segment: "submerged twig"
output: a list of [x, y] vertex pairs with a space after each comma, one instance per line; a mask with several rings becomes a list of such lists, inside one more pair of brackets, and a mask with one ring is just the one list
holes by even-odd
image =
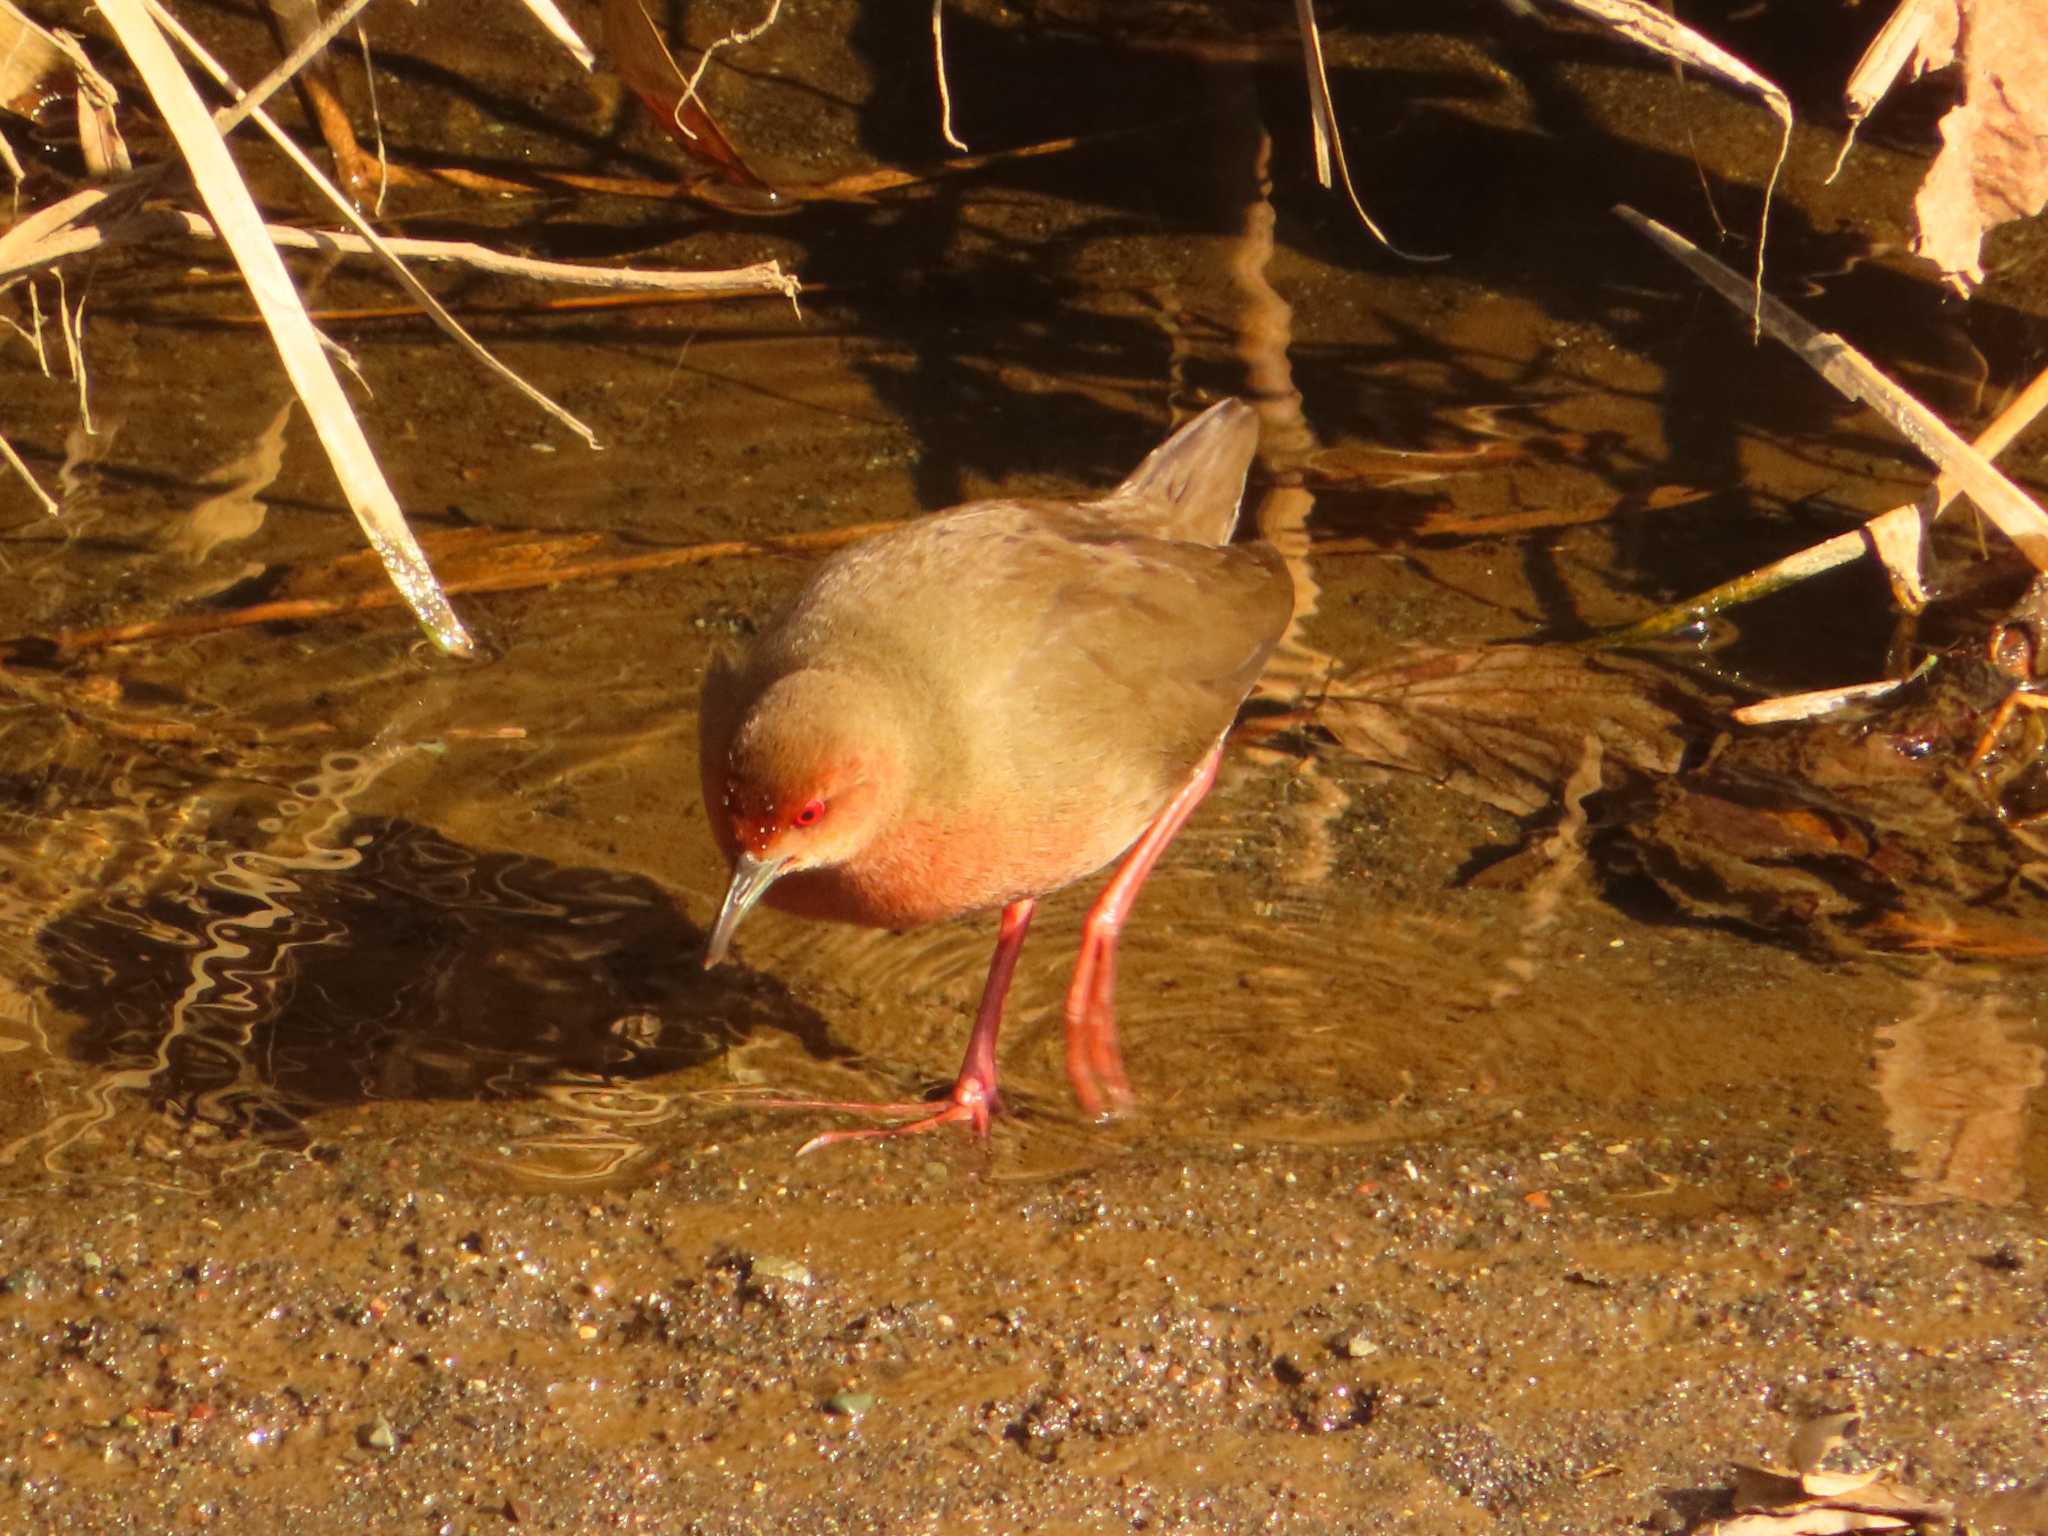
[[369, 4], [371, 0], [349, 0], [306, 34], [283, 60], [223, 112], [215, 114], [220, 133], [225, 135], [265, 104], [273, 94], [287, 84], [343, 29]]
[[[1067, 136], [1011, 149], [959, 157], [918, 169], [889, 167], [853, 172], [819, 183], [769, 188], [774, 200], [742, 211], [775, 214], [805, 203], [865, 204], [880, 194], [951, 180], [995, 167], [1055, 155], [1157, 132], [1203, 115], [1193, 115], [1087, 135]], [[558, 170], [530, 169], [507, 175], [451, 166], [411, 166], [400, 163], [391, 167], [393, 185], [436, 185], [501, 196], [542, 193], [565, 188], [607, 196], [668, 202], [684, 199], [707, 200], [730, 210], [733, 204], [703, 197], [699, 187], [674, 181], [608, 176]], [[21, 224], [0, 235], [0, 282], [13, 273], [48, 264], [44, 259], [16, 260], [28, 242], [15, 242]], [[49, 261], [95, 246], [98, 238], [87, 235], [58, 248]], [[85, 213], [76, 211], [53, 222], [55, 228], [79, 224]], [[103, 190], [91, 189], [81, 196], [94, 204], [106, 198]], [[23, 221], [23, 226], [51, 211], [45, 209]]]
[[[748, 540], [730, 540], [587, 559], [555, 559], [557, 555], [574, 555], [599, 545], [599, 535], [574, 535], [561, 538], [494, 540], [484, 554], [504, 562], [496, 568], [450, 572], [443, 589], [455, 595], [524, 590], [582, 580], [605, 579], [729, 558], [808, 553], [831, 549], [904, 526], [897, 520]], [[186, 614], [92, 629], [59, 632], [49, 640], [61, 654], [189, 637], [272, 623], [307, 621], [396, 607], [402, 598], [386, 584], [373, 584], [350, 591], [284, 598], [242, 608]]]
[[435, 644], [450, 654], [471, 655], [475, 646], [440, 589], [328, 361], [275, 246], [270, 242], [249, 192], [200, 97], [141, 0], [100, 0], [100, 9], [152, 95], [193, 176], [196, 185], [268, 323], [281, 360], [320, 437], [354, 514], [393, 582]]
[[[1840, 336], [1819, 330], [1772, 296], [1759, 295], [1758, 322], [1849, 399], [1867, 404], [1955, 482], [2038, 569], [2048, 570], [2048, 514], [1920, 401], [1891, 381]], [[1741, 304], [1745, 287], [1728, 268], [1664, 226], [1623, 205], [1615, 211], [1732, 303]]]

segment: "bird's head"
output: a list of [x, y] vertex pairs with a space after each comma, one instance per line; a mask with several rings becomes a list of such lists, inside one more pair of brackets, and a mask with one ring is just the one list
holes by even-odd
[[770, 685], [747, 712], [733, 740], [723, 779], [722, 803], [710, 806], [719, 840], [734, 862], [733, 877], [706, 950], [706, 967], [721, 961], [739, 922], [779, 877], [844, 864], [863, 853], [902, 802], [900, 741], [893, 714], [872, 684], [830, 672], [811, 670], [791, 674]]

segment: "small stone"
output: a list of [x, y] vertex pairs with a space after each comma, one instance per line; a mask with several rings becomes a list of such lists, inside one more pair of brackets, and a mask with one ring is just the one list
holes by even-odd
[[1360, 1332], [1350, 1337], [1345, 1343], [1345, 1352], [1351, 1359], [1360, 1359], [1368, 1357], [1379, 1352], [1381, 1346], [1364, 1333]]
[[397, 1449], [398, 1437], [387, 1416], [380, 1411], [373, 1420], [358, 1427], [357, 1434], [358, 1443], [365, 1449], [389, 1453]]
[[773, 1256], [756, 1257], [749, 1266], [749, 1276], [755, 1280], [774, 1280], [797, 1287], [809, 1287], [813, 1282], [812, 1273], [805, 1265], [795, 1259]]
[[828, 1398], [824, 1405], [827, 1411], [833, 1414], [857, 1420], [873, 1408], [877, 1400], [875, 1394], [865, 1392], [841, 1391]]

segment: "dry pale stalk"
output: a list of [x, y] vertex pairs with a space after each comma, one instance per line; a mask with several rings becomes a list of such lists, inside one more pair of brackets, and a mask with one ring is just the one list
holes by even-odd
[[77, 387], [80, 424], [87, 436], [96, 435], [90, 409], [88, 376], [84, 359], [83, 325], [85, 301], [83, 297], [75, 307], [69, 304], [63, 278], [60, 272], [58, 276], [59, 304], [58, 324], [60, 337], [64, 341], [70, 373]]
[[573, 26], [552, 0], [521, 0], [528, 10], [560, 45], [587, 71], [594, 69], [595, 59], [593, 51], [581, 38]]
[[45, 492], [26, 465], [4, 436], [0, 436], [0, 458], [11, 468], [28, 487], [48, 515], [55, 516], [60, 514], [59, 504]]
[[696, 99], [700, 83], [715, 53], [722, 48], [745, 45], [757, 40], [775, 26], [780, 16], [783, 0], [770, 0], [767, 10], [760, 21], [750, 28], [736, 29], [708, 44], [702, 53], [673, 112], [676, 127], [686, 136], [695, 137], [694, 132], [684, 122], [685, 109]]
[[1775, 697], [1730, 710], [1730, 718], [1738, 723], [1752, 726], [1800, 721], [1825, 716], [1857, 703], [1866, 702], [1889, 695], [1931, 670], [1937, 661], [1930, 655], [1910, 676], [1860, 683]]
[[[1870, 361], [1838, 335], [1818, 330], [1777, 299], [1759, 293], [1756, 316], [1763, 328], [1794, 351], [1847, 398], [1868, 405], [1932, 462], [1991, 519], [2037, 569], [2048, 570], [2048, 514], [1924, 404], [1887, 378]], [[1747, 287], [1730, 270], [1670, 229], [1624, 206], [1615, 212], [1673, 256], [1709, 286], [1739, 306], [1747, 296]]]
[[957, 136], [953, 127], [951, 96], [946, 65], [943, 32], [943, 0], [933, 0], [931, 19], [935, 71], [941, 111], [941, 135], [948, 145], [964, 153], [970, 147]]
[[157, 105], [270, 330], [285, 368], [316, 429], [354, 514], [394, 584], [436, 645], [453, 655], [472, 655], [475, 646], [437, 583], [323, 350], [316, 332], [224, 142], [193, 85], [141, 0], [101, 0], [100, 9]]
[[[492, 274], [618, 292], [665, 292], [712, 298], [778, 295], [794, 303], [801, 289], [797, 279], [772, 261], [724, 271], [690, 272], [590, 266], [519, 257], [467, 242], [381, 237], [383, 246], [395, 256], [464, 266]], [[63, 258], [106, 247], [179, 237], [209, 240], [221, 239], [217, 226], [201, 215], [183, 210], [149, 209], [104, 225], [88, 224], [43, 231], [39, 239], [17, 244], [13, 238], [23, 226], [0, 238], [0, 280], [55, 264]], [[265, 224], [265, 235], [281, 248], [354, 256], [374, 254], [370, 242], [348, 233]], [[102, 200], [97, 192], [84, 194], [96, 204]]]
[[1757, 245], [1751, 311], [1753, 335], [1760, 335], [1764, 325], [1762, 317], [1764, 265], [1770, 203], [1788, 155], [1794, 124], [1793, 109], [1785, 92], [1746, 63], [1646, 0], [1552, 0], [1601, 23], [1633, 43], [1758, 95], [1781, 124], [1781, 144], [1765, 187]]
[[1333, 187], [1333, 169], [1356, 216], [1371, 235], [1388, 250], [1410, 261], [1436, 261], [1447, 259], [1441, 254], [1412, 254], [1395, 245], [1370, 216], [1354, 186], [1346, 158], [1328, 80], [1319, 27], [1314, 14], [1313, 0], [1294, 0], [1306, 75], [1318, 183], [1326, 189]]
[[1953, 60], [1958, 18], [1955, 0], [1902, 0], [1856, 64], [1844, 89], [1848, 126], [1839, 156], [1827, 180], [1833, 182], [1854, 143], [1859, 126], [1891, 88], [1910, 62], [1914, 79], [1928, 69], [1941, 68]]
[[[1851, 529], [1671, 606], [1629, 628], [1616, 638], [1623, 642], [1666, 635], [1700, 618], [1760, 598], [1873, 552], [1884, 564], [1903, 603], [1922, 588], [1917, 554], [1923, 519], [1934, 517], [1954, 499], [1958, 485], [1946, 471], [1936, 479], [1920, 502], [1894, 507]], [[2048, 405], [2048, 370], [2041, 372], [1972, 443], [1978, 453], [1990, 460], [2003, 451]]]

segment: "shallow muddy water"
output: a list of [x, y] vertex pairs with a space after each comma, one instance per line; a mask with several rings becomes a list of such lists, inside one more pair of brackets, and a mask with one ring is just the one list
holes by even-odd
[[[505, 559], [497, 534], [610, 557], [894, 520], [976, 495], [1106, 488], [1201, 399], [1238, 392], [1261, 403], [1266, 447], [1247, 508], [1293, 563], [1302, 609], [1211, 799], [1149, 883], [1123, 944], [1121, 1020], [1139, 1111], [1102, 1126], [1075, 1113], [1061, 1067], [1059, 1006], [1086, 888], [1049, 901], [1025, 954], [1002, 1045], [1005, 1114], [986, 1146], [949, 1134], [791, 1156], [834, 1118], [761, 1097], [913, 1098], [951, 1077], [994, 937], [988, 920], [895, 936], [751, 916], [727, 967], [698, 964], [725, 879], [698, 804], [695, 703], [704, 660], [791, 589], [802, 558], [761, 552], [455, 600], [488, 657], [445, 662], [393, 611], [105, 643], [105, 629], [348, 587], [360, 538], [217, 251], [153, 246], [79, 268], [94, 434], [19, 337], [0, 343], [3, 430], [65, 504], [58, 520], [7, 502], [0, 580], [10, 614], [0, 854], [0, 1461], [14, 1530], [1687, 1530], [1724, 1512], [1732, 1462], [1774, 1461], [1817, 1415], [1863, 1415], [1837, 1466], [1881, 1466], [1980, 1530], [2048, 1531], [2047, 972], [2017, 944], [1878, 945], [1860, 910], [1799, 923], [1731, 870], [1802, 862], [1708, 850], [1695, 798], [1629, 819], [1653, 786], [1776, 771], [1724, 737], [1731, 703], [1883, 675], [1894, 625], [1881, 575], [1860, 565], [1624, 659], [1591, 692], [1578, 643], [1916, 495], [1926, 474], [1901, 446], [1644, 247], [1606, 210], [1627, 200], [1746, 264], [1776, 130], [1760, 111], [1609, 44], [1481, 6], [1395, 18], [1329, 6], [1333, 78], [1361, 191], [1394, 239], [1443, 262], [1390, 257], [1314, 181], [1297, 54], [1280, 7], [969, 5], [947, 13], [956, 130], [977, 153], [1078, 135], [1079, 147], [772, 219], [599, 194], [394, 193], [396, 226], [559, 257], [713, 268], [777, 257], [803, 279], [803, 299], [546, 311], [541, 289], [459, 275], [435, 281], [486, 342], [598, 430], [598, 455], [480, 376], [361, 270], [297, 268], [375, 393], [359, 408], [443, 573]], [[1833, 134], [1801, 127], [1772, 219], [1772, 284], [1970, 431], [2048, 352], [2039, 231], [2013, 231], [1967, 309], [1899, 253], [1926, 126], [1906, 110], [1880, 119], [1832, 185]], [[508, 10], [442, 0], [371, 14], [385, 136], [400, 159], [672, 175], [674, 151]], [[726, 129], [769, 176], [793, 184], [942, 159], [923, 10], [833, 1], [796, 7], [713, 78]], [[1554, 779], [1402, 771], [1294, 710], [1344, 704], [1346, 675], [1505, 642], [1523, 702], [1498, 741], [1565, 743]], [[1945, 920], [2039, 926], [2028, 885], [1967, 886], [2000, 829], [1954, 815], [1887, 847], [1962, 849]], [[1824, 101], [1862, 41], [1790, 51], [1751, 16], [1716, 35]], [[270, 45], [239, 8], [190, 9], [246, 79]], [[2004, 463], [2038, 487], [2043, 450], [2023, 439]], [[250, 160], [280, 217], [312, 210]], [[1922, 638], [1962, 650], [1967, 622], [1935, 615]]]

